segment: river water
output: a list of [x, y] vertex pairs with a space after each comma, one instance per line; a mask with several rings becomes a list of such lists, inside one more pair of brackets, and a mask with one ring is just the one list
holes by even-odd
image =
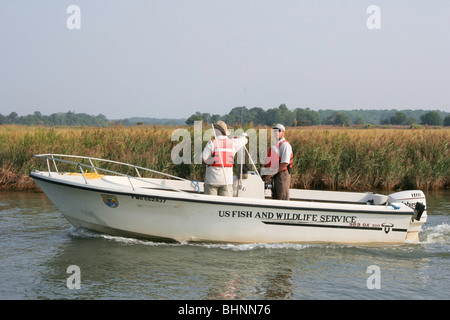
[[278, 299], [289, 300], [312, 299], [448, 299], [450, 295], [450, 191], [427, 192], [428, 221], [422, 230], [419, 244], [385, 245], [285, 244], [218, 244], [160, 243], [102, 235], [71, 227], [44, 194], [28, 192], [0, 192], [0, 299], [34, 300], [39, 299], [128, 299], [175, 300]]

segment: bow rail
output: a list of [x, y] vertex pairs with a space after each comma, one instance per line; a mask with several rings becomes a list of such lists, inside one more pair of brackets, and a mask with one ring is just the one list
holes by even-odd
[[[89, 184], [84, 171], [83, 168], [92, 169], [97, 175], [99, 171], [120, 176], [127, 177], [132, 189], [135, 190], [132, 180], [142, 181], [165, 189], [170, 189], [174, 191], [185, 193], [185, 191], [153, 182], [143, 178], [142, 177], [139, 171], [140, 170], [158, 174], [175, 179], [184, 181], [191, 182], [197, 190], [195, 191], [200, 192], [199, 189], [198, 181], [189, 180], [165, 173], [147, 168], [122, 162], [92, 157], [60, 154], [39, 154], [32, 157], [45, 159], [47, 166], [49, 176], [51, 176], [51, 166], [50, 162], [52, 162], [56, 173], [60, 173], [57, 166], [57, 162], [72, 164], [78, 167], [83, 177], [86, 184]], [[92, 161], [96, 161], [115, 164], [136, 169], [137, 177], [130, 175], [107, 169], [96, 166], [95, 167]], [[71, 161], [62, 158], [84, 159], [89, 161], [90, 165], [79, 162]]]

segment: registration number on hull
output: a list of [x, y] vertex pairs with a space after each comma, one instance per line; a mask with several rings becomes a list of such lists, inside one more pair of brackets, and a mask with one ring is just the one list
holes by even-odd
[[143, 196], [131, 195], [132, 199], [145, 201], [159, 203], [165, 203], [166, 201], [166, 199], [157, 197], [147, 196]]

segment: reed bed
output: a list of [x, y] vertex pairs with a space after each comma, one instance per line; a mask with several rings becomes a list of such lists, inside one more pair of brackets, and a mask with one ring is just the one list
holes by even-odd
[[[291, 142], [294, 152], [294, 166], [292, 172], [292, 188], [361, 191], [418, 189], [425, 190], [450, 188], [450, 129], [443, 128], [399, 129], [355, 129], [327, 127], [309, 127], [307, 128], [288, 128], [286, 138]], [[190, 179], [203, 181], [205, 170], [204, 164], [174, 164], [171, 158], [171, 149], [180, 142], [171, 140], [172, 133], [179, 127], [165, 126], [137, 126], [131, 127], [113, 126], [106, 128], [82, 127], [83, 128], [8, 126], [2, 125], [0, 129], [0, 189], [9, 190], [38, 190], [35, 184], [27, 175], [34, 169], [46, 170], [44, 160], [31, 157], [36, 154], [55, 153], [90, 156], [129, 163]], [[110, 164], [106, 169], [115, 170], [120, 169]], [[190, 131], [193, 141], [193, 127], [183, 127]], [[77, 171], [73, 167], [66, 170]], [[257, 127], [256, 130], [268, 128]], [[134, 172], [121, 172], [130, 174]]]

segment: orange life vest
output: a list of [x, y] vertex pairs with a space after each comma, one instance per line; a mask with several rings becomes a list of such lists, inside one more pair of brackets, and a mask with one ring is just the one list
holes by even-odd
[[214, 147], [212, 154], [214, 161], [210, 166], [222, 167], [221, 159], [222, 159], [224, 167], [233, 167], [234, 162], [233, 145], [233, 140], [223, 136], [223, 138], [211, 139]]
[[[274, 145], [269, 149], [267, 157], [265, 166], [266, 168], [270, 168], [272, 163], [272, 161], [277, 162], [279, 166], [281, 163], [281, 159], [279, 150], [281, 146], [284, 142], [288, 142], [286, 139], [279, 141], [278, 144]], [[282, 170], [289, 170], [292, 168], [293, 164], [293, 153], [291, 153], [290, 160], [287, 167]]]

